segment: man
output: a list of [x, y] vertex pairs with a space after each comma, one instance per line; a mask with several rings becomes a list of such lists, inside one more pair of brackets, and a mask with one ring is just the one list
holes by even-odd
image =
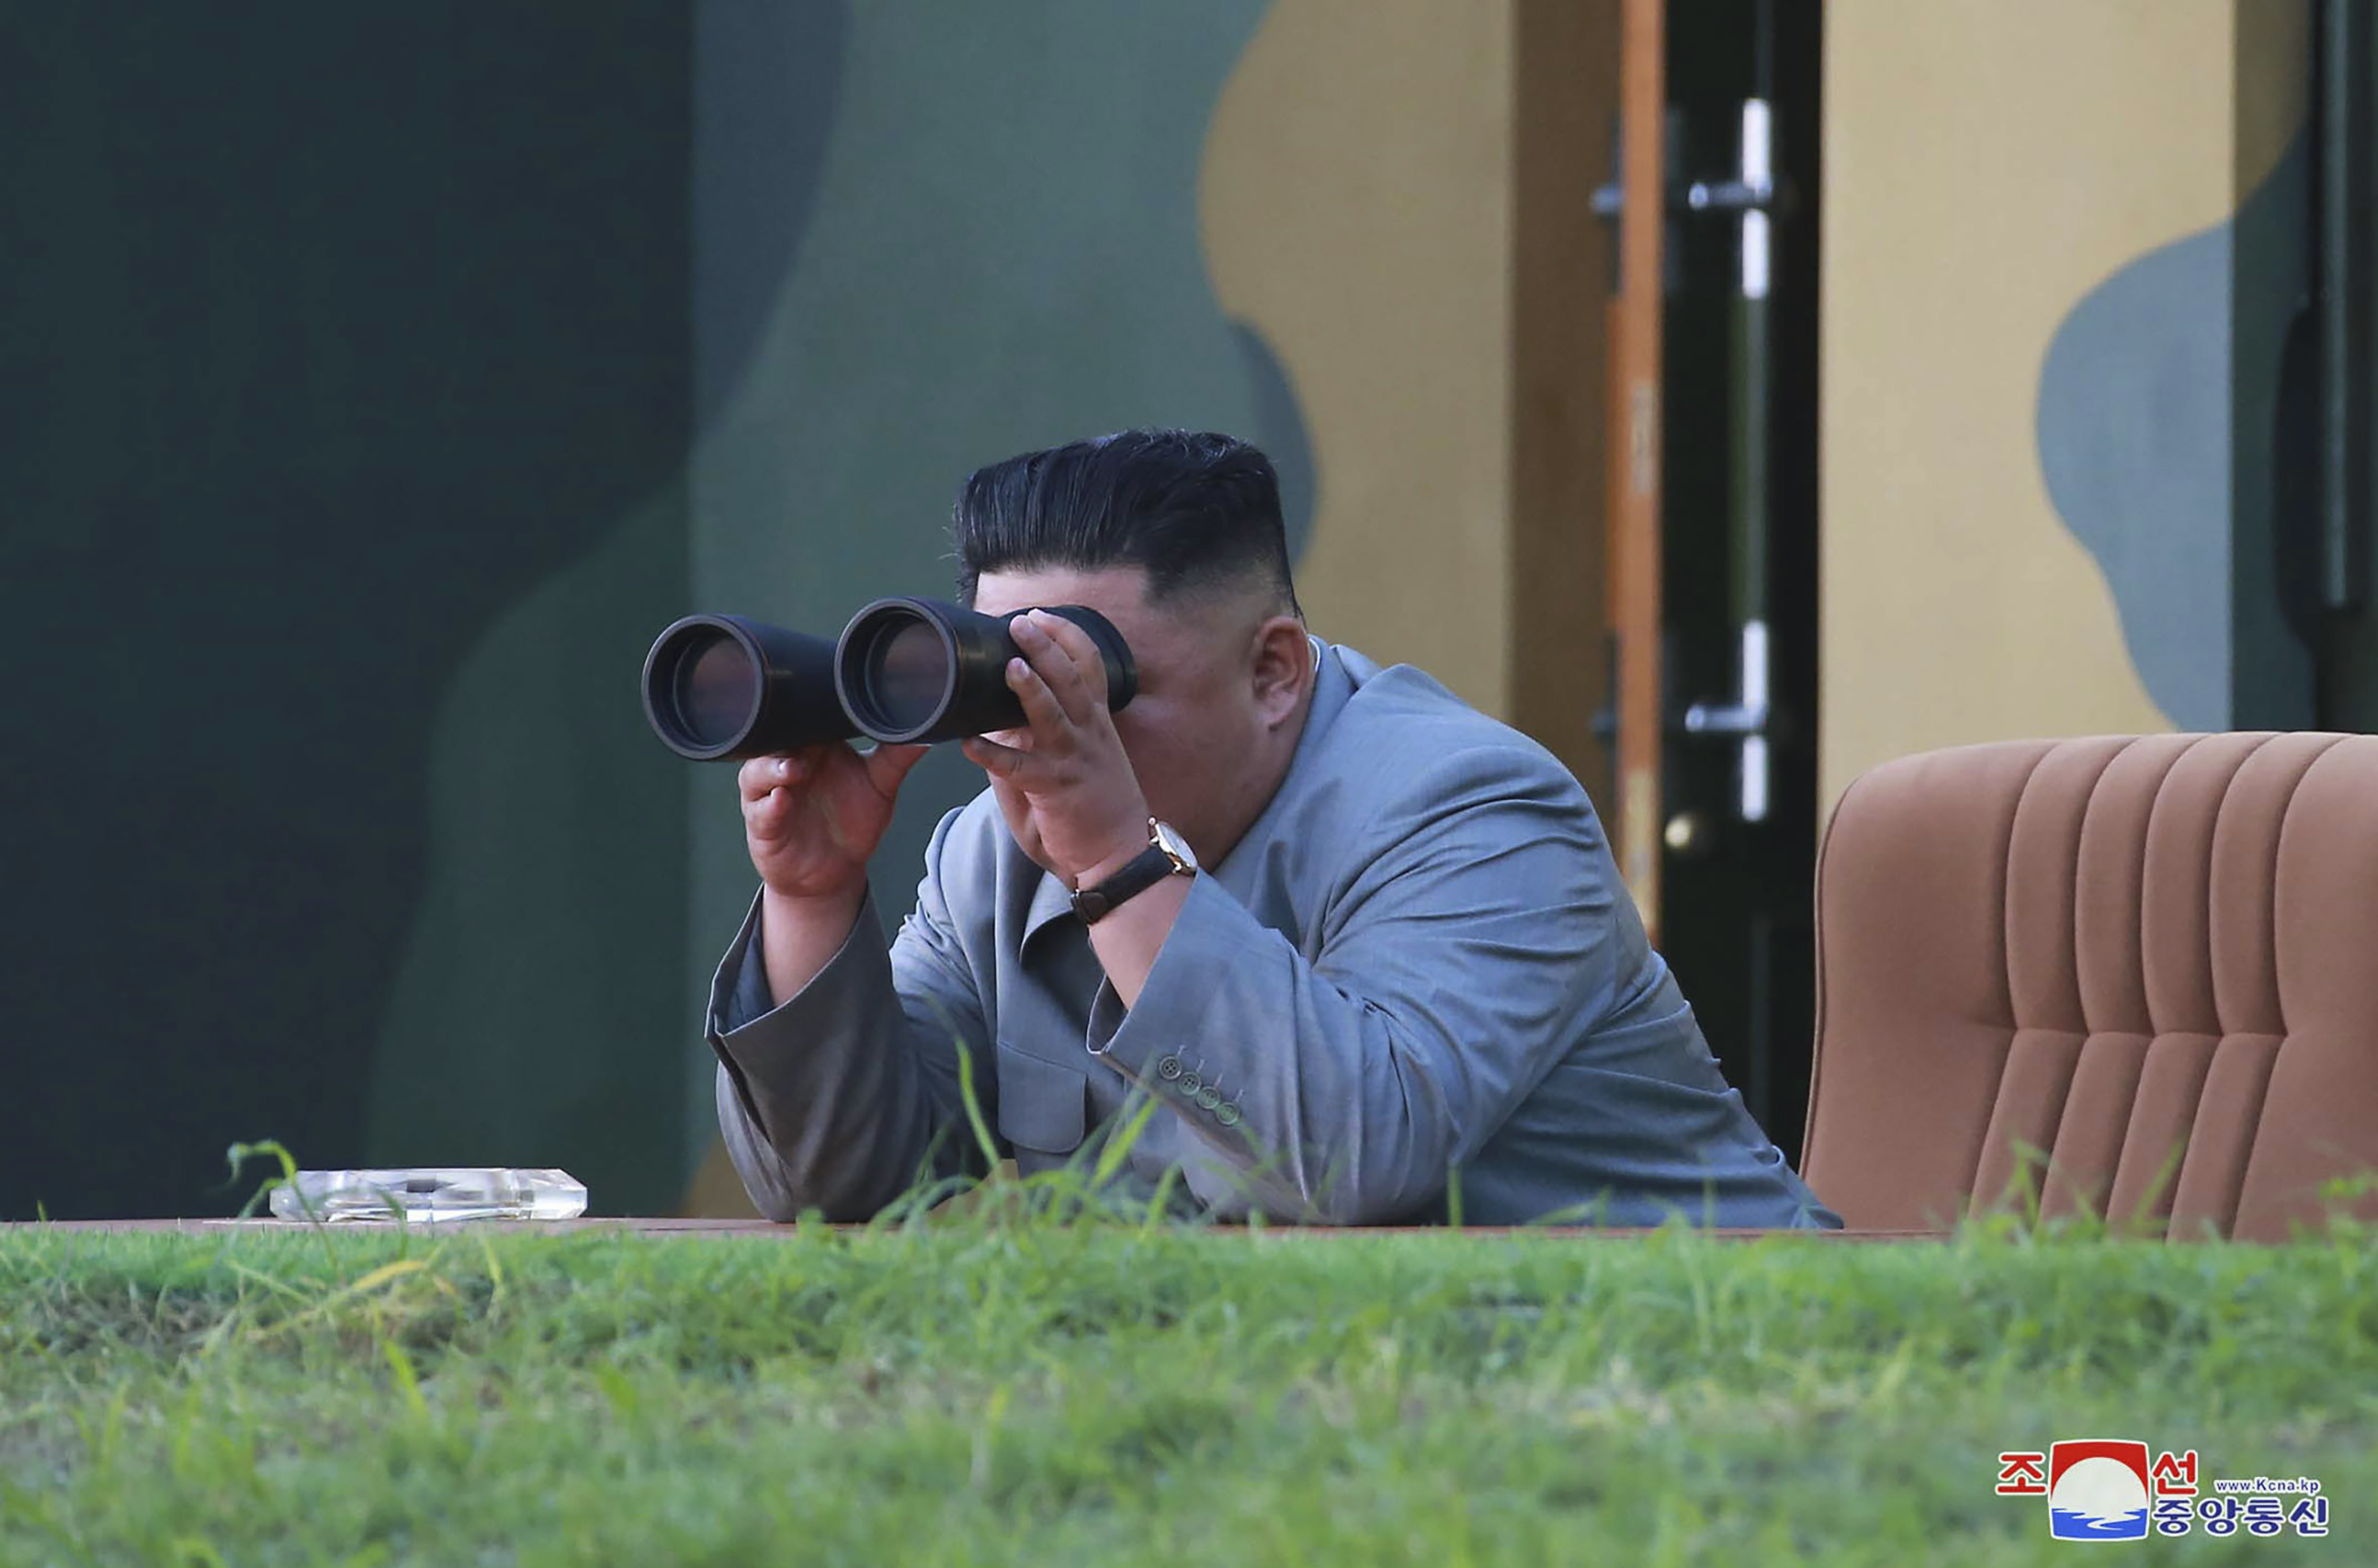
[[[1308, 635], [1293, 594], [1273, 468], [1256, 449], [1222, 436], [1134, 431], [1017, 457], [972, 475], [955, 508], [963, 601], [1011, 622], [1022, 656], [1006, 669], [1029, 726], [962, 742], [990, 788], [939, 823], [913, 911], [886, 954], [864, 874], [919, 747], [827, 745], [745, 764], [739, 776], [749, 849], [763, 885], [715, 982], [708, 1034], [720, 1060], [717, 1104], [727, 1148], [754, 1201], [771, 1217], [867, 1218], [925, 1176], [981, 1164], [959, 1089], [959, 1052], [997, 1144], [1027, 1173], [1063, 1164], [1157, 1103], [1114, 1175], [1126, 1197], [1163, 1193], [1183, 1212], [1347, 1224], [1464, 1219], [1656, 1224], [1673, 1214], [1726, 1225], [1836, 1225], [1730, 1091], [1624, 890], [1584, 790], [1549, 754], [1409, 667], [1387, 668]], [[1111, 714], [1096, 646], [1069, 621], [1025, 609], [1070, 603], [1099, 609], [1121, 631], [1137, 662], [1138, 694]]]

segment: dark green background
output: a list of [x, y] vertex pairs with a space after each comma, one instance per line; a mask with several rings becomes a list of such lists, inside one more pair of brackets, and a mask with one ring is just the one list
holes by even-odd
[[[441, 702], [465, 656], [522, 593], [584, 555], [639, 507], [677, 514], [689, 421], [688, 74], [686, 14], [665, 5], [22, 6], [0, 21], [0, 667], [8, 670], [7, 753], [0, 775], [0, 926], [10, 948], [0, 984], [0, 1216], [181, 1212], [222, 1206], [226, 1142], [272, 1135], [315, 1164], [362, 1161], [371, 1075], [434, 851], [426, 757]], [[683, 1032], [675, 971], [618, 959], [682, 943], [677, 770], [634, 730], [635, 637], [683, 602], [681, 522], [640, 540], [638, 577], [511, 681], [505, 696], [536, 742], [484, 763], [542, 771], [578, 883], [551, 885], [553, 923], [519, 932], [504, 969], [572, 1014], [583, 997], [631, 1031]], [[539, 1106], [501, 1150], [426, 1138], [417, 1156], [528, 1164], [560, 1155], [599, 1189], [657, 1198], [676, 1186], [680, 1150], [634, 1135], [655, 1097], [678, 1095], [677, 1057], [614, 1053], [591, 1075], [559, 1031], [488, 1068], [521, 1092], [568, 1103], [570, 1134]], [[423, 1094], [463, 1104], [475, 1087], [448, 1081]]]

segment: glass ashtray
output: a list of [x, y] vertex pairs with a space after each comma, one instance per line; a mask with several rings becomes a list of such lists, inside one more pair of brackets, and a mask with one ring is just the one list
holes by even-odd
[[268, 1199], [271, 1214], [285, 1221], [441, 1223], [474, 1220], [552, 1221], [578, 1218], [588, 1207], [585, 1186], [560, 1169], [424, 1168], [319, 1171], [299, 1171], [293, 1181], [276, 1184]]

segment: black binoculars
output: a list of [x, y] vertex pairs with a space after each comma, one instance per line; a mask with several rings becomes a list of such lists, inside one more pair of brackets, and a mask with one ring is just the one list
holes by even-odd
[[[665, 744], [688, 760], [730, 760], [776, 754], [861, 735], [884, 742], [932, 742], [1025, 725], [1021, 702], [1005, 683], [1005, 664], [1021, 654], [1003, 619], [980, 614], [946, 601], [889, 597], [865, 606], [834, 642], [735, 616], [701, 614], [676, 621], [655, 642], [643, 669], [643, 699], [647, 719]], [[1110, 709], [1123, 707], [1135, 693], [1136, 676], [1131, 651], [1111, 621], [1092, 609], [1070, 605], [1042, 608], [1082, 627], [1097, 645], [1105, 669]]]

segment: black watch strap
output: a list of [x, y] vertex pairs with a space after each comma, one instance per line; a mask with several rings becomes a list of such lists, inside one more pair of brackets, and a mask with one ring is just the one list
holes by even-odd
[[1097, 887], [1072, 893], [1073, 911], [1086, 923], [1095, 923], [1121, 903], [1163, 880], [1177, 869], [1171, 856], [1159, 847], [1152, 845]]

